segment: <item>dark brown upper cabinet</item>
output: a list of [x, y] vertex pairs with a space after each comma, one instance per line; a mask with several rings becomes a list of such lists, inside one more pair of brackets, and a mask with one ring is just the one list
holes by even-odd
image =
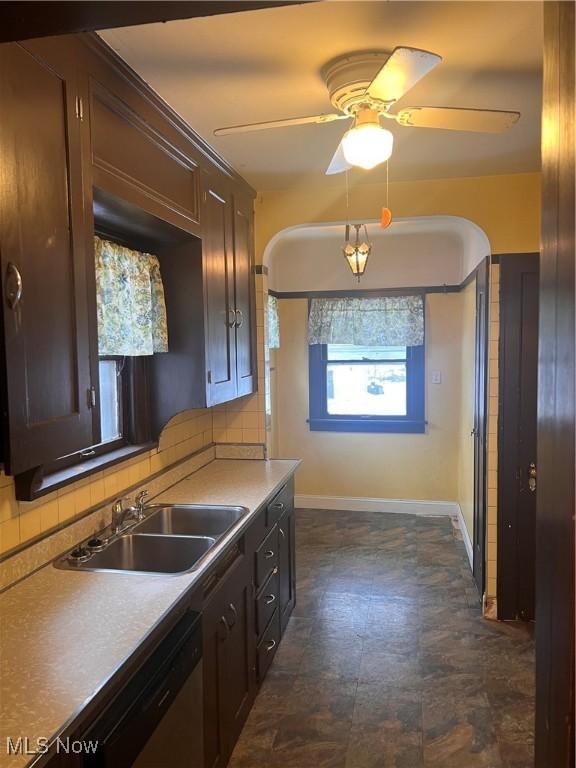
[[235, 324], [236, 336], [236, 372], [238, 397], [249, 394], [256, 390], [257, 381], [255, 347], [254, 337], [256, 329], [253, 264], [253, 241], [254, 243], [252, 200], [244, 198], [234, 198], [234, 279], [236, 320]]
[[6, 471], [14, 474], [86, 447], [99, 439], [91, 408], [90, 348], [86, 282], [86, 247], [81, 157], [81, 116], [75, 67], [66, 54], [39, 58], [46, 48], [42, 40], [26, 45], [12, 44], [0, 46], [0, 101], [3, 110], [0, 125], [1, 186], [0, 191], [0, 250], [4, 335], [4, 439], [3, 458]]
[[92, 76], [89, 83], [93, 173], [95, 186], [104, 189], [120, 198], [132, 200], [149, 212], [186, 231], [197, 233], [199, 221], [199, 172], [198, 161], [191, 151], [175, 145], [163, 131], [148, 121], [143, 115]]
[[214, 179], [206, 174], [204, 185], [203, 244], [206, 292], [206, 321], [208, 405], [214, 405], [254, 392], [256, 383], [253, 336], [255, 331], [254, 315], [252, 253], [252, 226], [251, 199], [247, 202], [236, 200], [226, 184]]
[[157, 439], [163, 426], [179, 411], [222, 403], [253, 392], [256, 386], [253, 278], [253, 190], [121, 60], [96, 37], [81, 35], [6, 44], [0, 48], [0, 157], [0, 258], [4, 354], [0, 354], [1, 459], [7, 473], [19, 475], [18, 498], [28, 500], [48, 490], [50, 481], [42, 478], [43, 466], [96, 445], [100, 440], [98, 353], [93, 237], [95, 232], [127, 246], [158, 254], [165, 286], [170, 352], [152, 356], [146, 366], [146, 401], [141, 407], [150, 440]]

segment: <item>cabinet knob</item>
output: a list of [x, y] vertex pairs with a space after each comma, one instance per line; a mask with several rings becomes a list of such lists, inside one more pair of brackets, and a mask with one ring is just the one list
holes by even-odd
[[276, 599], [276, 597], [274, 594], [270, 594], [265, 596], [265, 603], [268, 605], [272, 604]]
[[274, 551], [270, 550], [264, 552], [264, 558], [267, 559], [271, 559], [273, 556], [274, 558]]

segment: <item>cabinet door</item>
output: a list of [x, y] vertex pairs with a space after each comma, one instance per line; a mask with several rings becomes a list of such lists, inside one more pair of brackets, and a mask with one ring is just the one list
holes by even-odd
[[251, 708], [255, 692], [255, 671], [253, 621], [253, 603], [252, 588], [248, 575], [248, 569], [245, 568], [241, 577], [230, 580], [230, 586], [226, 596], [225, 614], [229, 627], [229, 635], [226, 641], [226, 678], [222, 694], [224, 699], [226, 711], [227, 752], [230, 756]]
[[205, 768], [223, 768], [226, 764], [249, 712], [255, 695], [255, 657], [253, 627], [252, 587], [249, 575], [249, 561], [241, 558], [234, 564], [203, 609], [203, 670], [204, 692], [204, 742]]
[[236, 356], [237, 388], [239, 396], [249, 394], [255, 391], [257, 382], [255, 352], [253, 335], [255, 331], [253, 259], [252, 254], [253, 232], [251, 201], [244, 203], [235, 200], [234, 219], [234, 262], [235, 284], [236, 334]]
[[235, 398], [237, 393], [236, 380], [235, 347], [234, 280], [233, 257], [232, 218], [231, 202], [225, 191], [214, 188], [206, 178], [203, 225], [203, 259], [205, 272], [207, 336], [207, 362], [208, 372], [207, 393], [208, 405], [215, 405]]
[[0, 102], [3, 108], [0, 123], [0, 250], [5, 348], [7, 418], [8, 438], [4, 457], [9, 473], [18, 473], [93, 444], [93, 422], [90, 407], [90, 355], [86, 279], [86, 242], [83, 229], [83, 212], [80, 123], [74, 70], [64, 57], [49, 65], [19, 44], [0, 46]]
[[280, 626], [283, 633], [296, 602], [295, 555], [295, 514], [293, 509], [284, 515], [278, 523], [279, 543], [279, 596]]
[[204, 768], [221, 768], [227, 764], [227, 739], [225, 699], [226, 669], [226, 640], [229, 633], [223, 603], [217, 593], [203, 612], [203, 708], [204, 730]]

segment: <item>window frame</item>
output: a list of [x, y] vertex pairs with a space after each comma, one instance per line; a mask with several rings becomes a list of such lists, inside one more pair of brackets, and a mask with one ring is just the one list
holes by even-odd
[[[102, 360], [114, 360], [122, 364], [119, 387], [120, 419], [122, 433], [120, 437], [107, 442], [102, 442], [89, 446], [69, 455], [58, 458], [43, 467], [43, 474], [47, 476], [81, 465], [95, 459], [103, 459], [109, 454], [113, 455], [124, 449], [133, 449], [138, 450], [148, 445], [151, 441], [147, 434], [144, 439], [133, 439], [137, 437], [134, 433], [147, 426], [148, 416], [147, 410], [142, 403], [138, 402], [140, 392], [136, 393], [131, 385], [131, 380], [134, 375], [132, 358], [121, 356], [98, 356], [98, 363]], [[141, 388], [147, 389], [149, 378], [148, 366], [144, 365], [137, 371], [140, 381]], [[100, 421], [100, 404], [99, 400], [100, 382], [98, 378], [97, 403], [95, 407]]]
[[[426, 432], [425, 407], [425, 343], [418, 346], [406, 347], [406, 384], [407, 414], [403, 416], [394, 415], [388, 416], [352, 415], [328, 414], [327, 395], [327, 371], [328, 365], [338, 361], [328, 360], [326, 344], [309, 345], [309, 431], [381, 433], [422, 433]], [[381, 363], [387, 361], [375, 360], [373, 361], [351, 361], [351, 364]]]

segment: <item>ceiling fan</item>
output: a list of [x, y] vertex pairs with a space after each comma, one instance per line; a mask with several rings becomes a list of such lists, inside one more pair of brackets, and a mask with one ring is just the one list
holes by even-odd
[[407, 47], [397, 47], [391, 54], [380, 52], [359, 53], [342, 56], [328, 63], [323, 71], [331, 102], [338, 112], [312, 116], [300, 117], [219, 128], [213, 132], [219, 136], [306, 124], [318, 124], [353, 118], [354, 124], [344, 135], [326, 172], [330, 174], [340, 173], [354, 166], [370, 169], [387, 160], [392, 152], [393, 134], [381, 125], [381, 118], [392, 119], [402, 126], [494, 133], [502, 132], [515, 124], [520, 116], [520, 112], [510, 111], [444, 107], [407, 107], [394, 114], [390, 110], [397, 101], [443, 60], [439, 55], [423, 50]]

